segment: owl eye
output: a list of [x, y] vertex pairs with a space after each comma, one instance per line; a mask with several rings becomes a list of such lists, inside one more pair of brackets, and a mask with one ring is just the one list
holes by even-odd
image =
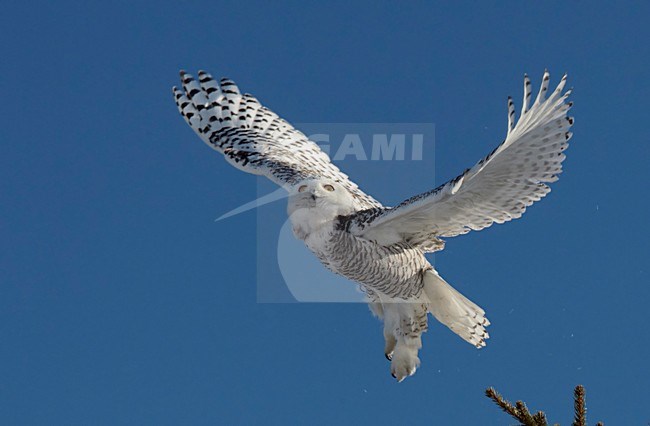
[[298, 188], [298, 192], [303, 192], [307, 189], [307, 185], [302, 185]]
[[332, 185], [328, 184], [327, 184], [323, 186], [324, 189], [330, 192], [334, 191], [335, 189]]

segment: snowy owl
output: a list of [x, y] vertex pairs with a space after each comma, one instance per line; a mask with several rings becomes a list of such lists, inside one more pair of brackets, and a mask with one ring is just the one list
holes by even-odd
[[566, 101], [571, 90], [564, 91], [566, 74], [548, 97], [549, 73], [544, 73], [538, 95], [531, 106], [531, 82], [525, 75], [522, 112], [516, 120], [513, 99], [508, 98], [508, 125], [506, 139], [488, 155], [454, 179], [430, 191], [411, 197], [394, 207], [386, 207], [365, 193], [332, 163], [319, 146], [248, 94], [242, 94], [234, 82], [225, 78], [218, 82], [208, 73], [200, 71], [197, 80], [181, 70], [182, 88], [173, 87], [173, 94], [180, 113], [188, 124], [208, 146], [223, 154], [228, 162], [243, 171], [265, 176], [288, 191], [288, 211], [293, 231], [328, 269], [357, 282], [367, 296], [371, 311], [384, 322], [385, 356], [390, 362], [391, 374], [399, 381], [415, 373], [420, 363], [418, 356], [422, 333], [427, 330], [428, 312], [474, 347], [482, 348], [489, 336], [485, 328], [490, 324], [482, 309], [448, 284], [429, 263], [424, 253], [443, 250], [445, 238], [476, 231], [520, 217], [529, 206], [550, 192], [548, 183], [556, 181], [561, 172], [573, 120], [567, 113], [572, 104]]

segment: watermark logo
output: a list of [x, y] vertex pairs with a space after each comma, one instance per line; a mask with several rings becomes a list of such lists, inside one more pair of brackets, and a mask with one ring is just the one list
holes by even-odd
[[409, 134], [401, 133], [388, 134], [384, 133], [376, 133], [368, 136], [369, 140], [365, 144], [362, 139], [362, 135], [358, 133], [352, 133], [344, 134], [339, 142], [334, 144], [336, 150], [332, 149], [331, 134], [309, 134], [310, 139], [318, 143], [322, 150], [328, 154], [333, 161], [344, 161], [350, 159], [358, 161], [394, 161], [404, 161], [407, 157], [407, 148], [410, 152], [409, 159], [413, 161], [421, 161], [423, 157], [423, 148], [424, 134], [418, 133]]
[[[287, 215], [287, 192], [266, 179], [258, 178], [257, 198], [222, 215], [218, 221], [252, 209], [257, 209], [257, 300], [262, 303], [309, 302], [365, 302], [365, 297], [357, 284], [327, 270], [301, 240], [294, 237], [290, 220]], [[405, 199], [413, 195], [398, 177], [412, 175], [412, 168], [426, 168], [433, 182], [435, 131], [433, 123], [302, 123], [295, 126], [319, 146], [341, 170], [365, 192], [379, 199], [390, 196], [391, 191]]]

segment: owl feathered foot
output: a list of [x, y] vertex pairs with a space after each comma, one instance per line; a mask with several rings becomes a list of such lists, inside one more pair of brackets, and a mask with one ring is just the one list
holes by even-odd
[[409, 376], [413, 375], [416, 371], [420, 364], [420, 360], [418, 357], [419, 346], [414, 341], [410, 344], [405, 342], [398, 342], [396, 346], [395, 350], [391, 359], [391, 375], [400, 382]]
[[418, 352], [421, 347], [421, 334], [427, 330], [427, 305], [420, 302], [415, 303], [403, 302], [388, 302], [386, 303], [371, 303], [370, 308], [375, 315], [384, 320], [384, 335], [386, 343], [384, 352], [385, 356], [391, 363], [391, 375], [400, 382], [409, 376], [415, 373], [420, 364]]

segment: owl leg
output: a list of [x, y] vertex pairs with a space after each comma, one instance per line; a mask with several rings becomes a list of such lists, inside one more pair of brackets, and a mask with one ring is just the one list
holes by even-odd
[[392, 360], [393, 355], [397, 341], [395, 337], [394, 332], [390, 326], [385, 322], [383, 331], [385, 340], [385, 347], [384, 352], [385, 356], [389, 361]]
[[387, 344], [386, 353], [391, 362], [391, 374], [400, 382], [405, 378], [415, 373], [420, 363], [418, 352], [422, 345], [421, 340], [421, 335], [427, 328], [427, 315], [426, 305], [419, 303], [387, 303], [383, 306], [385, 317], [385, 326], [384, 333]]
[[378, 318], [384, 321], [384, 325], [383, 332], [385, 340], [385, 346], [384, 353], [386, 358], [390, 361], [392, 358], [397, 341], [395, 337], [394, 330], [395, 325], [394, 322], [394, 318], [387, 319], [384, 315], [384, 309], [382, 304], [378, 297], [374, 296], [369, 303], [370, 311]]

